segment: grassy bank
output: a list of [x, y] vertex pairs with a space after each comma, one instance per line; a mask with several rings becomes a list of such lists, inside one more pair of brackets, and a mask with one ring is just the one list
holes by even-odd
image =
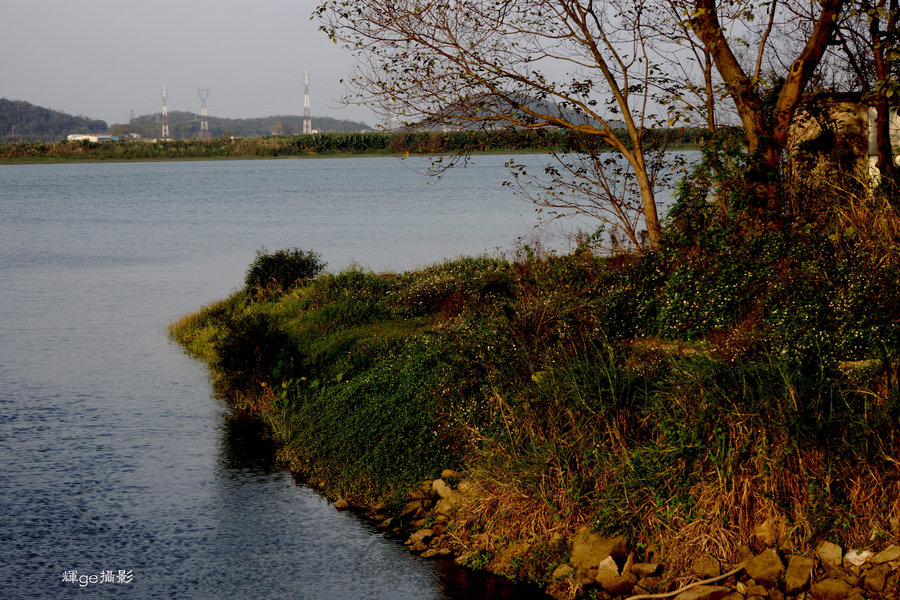
[[479, 493], [466, 508], [469, 529], [488, 534], [497, 549], [527, 540], [534, 552], [505, 569], [509, 576], [547, 581], [561, 554], [553, 536], [586, 525], [603, 534], [626, 534], [639, 554], [651, 547], [675, 570], [702, 552], [729, 562], [757, 525], [774, 516], [786, 524], [784, 540], [799, 551], [825, 538], [854, 548], [898, 539], [900, 506], [900, 253], [900, 223], [893, 208], [875, 198], [846, 197], [838, 204], [798, 216], [779, 227], [760, 228], [741, 215], [719, 213], [685, 185], [659, 251], [599, 258], [585, 248], [565, 256], [541, 256], [528, 249], [510, 259], [469, 256], [408, 273], [323, 272], [319, 256], [298, 250], [258, 255], [243, 290], [171, 325], [171, 335], [212, 367], [216, 389], [241, 409], [260, 415], [270, 426], [286, 464], [336, 497], [361, 505], [384, 500], [398, 509], [411, 488], [449, 468], [460, 471]]

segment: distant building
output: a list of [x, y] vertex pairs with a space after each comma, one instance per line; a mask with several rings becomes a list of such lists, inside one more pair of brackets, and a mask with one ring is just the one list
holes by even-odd
[[72, 134], [67, 136], [67, 141], [86, 141], [94, 143], [107, 142], [115, 142], [121, 139], [117, 136], [103, 135], [85, 134]]
[[[831, 162], [866, 173], [871, 183], [877, 184], [881, 176], [877, 168], [877, 148], [875, 123], [877, 114], [875, 109], [864, 102], [861, 94], [823, 94], [812, 98], [797, 115], [792, 125], [788, 149], [793, 157], [816, 157], [817, 163]], [[890, 136], [895, 164], [900, 165], [900, 107], [895, 105], [890, 107]]]

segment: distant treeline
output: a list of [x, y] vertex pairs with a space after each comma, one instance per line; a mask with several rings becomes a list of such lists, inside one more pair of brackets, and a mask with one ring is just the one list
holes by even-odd
[[[411, 131], [330, 133], [250, 138], [221, 137], [209, 140], [138, 141], [94, 143], [85, 141], [71, 142], [23, 142], [0, 145], [0, 160], [12, 161], [47, 160], [148, 160], [260, 157], [296, 157], [330, 155], [382, 154], [389, 155], [503, 151], [584, 152], [584, 140], [564, 130], [545, 130], [464, 131], [416, 132]], [[705, 134], [704, 130], [684, 128], [647, 132], [650, 137], [668, 142], [670, 149], [695, 147], [701, 143]], [[602, 147], [591, 150], [603, 151]]]

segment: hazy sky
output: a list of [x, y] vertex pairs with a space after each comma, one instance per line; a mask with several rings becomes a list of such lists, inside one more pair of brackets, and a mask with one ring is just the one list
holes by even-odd
[[136, 116], [161, 112], [163, 84], [167, 87], [168, 111], [200, 112], [199, 88], [209, 88], [207, 107], [211, 117], [256, 117], [303, 113], [304, 71], [310, 72], [311, 115], [358, 120], [375, 126], [376, 118], [364, 107], [340, 107], [342, 88], [338, 81], [349, 73], [355, 59], [349, 52], [332, 43], [310, 18], [318, 0], [0, 0], [0, 96], [111, 123], [126, 123], [132, 110]]

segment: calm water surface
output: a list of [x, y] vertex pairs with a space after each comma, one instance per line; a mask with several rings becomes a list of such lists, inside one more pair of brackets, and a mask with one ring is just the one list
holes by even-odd
[[[531, 234], [532, 208], [501, 187], [504, 157], [487, 157], [434, 183], [392, 158], [0, 166], [0, 499], [0, 598], [120, 597], [125, 598], [407, 598], [411, 599], [527, 597], [527, 592], [438, 563], [418, 559], [353, 516], [338, 512], [276, 467], [252, 426], [231, 420], [221, 402], [211, 397], [205, 366], [190, 359], [165, 338], [166, 322], [236, 290], [257, 248], [299, 247], [319, 251], [334, 270], [355, 262], [375, 270], [403, 270], [461, 254], [487, 252]], [[113, 581], [92, 583], [87, 577], [102, 574]]]

